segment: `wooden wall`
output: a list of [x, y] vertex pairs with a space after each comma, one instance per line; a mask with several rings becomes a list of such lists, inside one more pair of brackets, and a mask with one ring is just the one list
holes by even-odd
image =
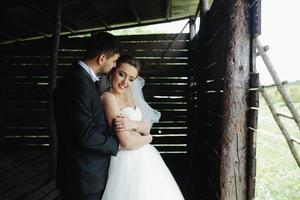
[[[194, 125], [190, 135], [191, 147], [191, 165], [194, 175], [191, 182], [190, 188], [190, 192], [191, 199], [205, 199], [216, 200], [221, 199], [220, 182], [222, 136], [225, 123], [223, 117], [224, 109], [229, 109], [224, 106], [225, 73], [227, 65], [229, 36], [228, 33], [228, 24], [229, 20], [228, 13], [229, 1], [219, 0], [214, 0], [208, 12], [201, 19], [201, 23], [200, 30], [197, 36], [191, 43], [193, 45], [190, 59], [195, 72], [193, 76], [195, 88], [195, 101], [196, 111], [192, 120]], [[257, 124], [258, 90], [258, 74], [254, 73], [255, 61], [255, 41], [251, 38], [249, 50], [250, 54], [249, 60], [250, 64], [250, 72], [249, 89], [249, 96], [245, 97], [249, 101], [248, 106], [247, 123], [244, 127], [249, 127], [247, 139], [247, 172], [246, 177], [241, 177], [247, 179], [247, 198], [252, 199], [254, 195], [255, 181], [255, 148], [256, 144], [255, 137], [255, 132]], [[199, 184], [194, 184], [198, 181]]]
[[[223, 103], [224, 81], [226, 53], [226, 33], [225, 24], [226, 2], [215, 0], [207, 14], [201, 20], [201, 29], [198, 36], [193, 43], [195, 43], [192, 54], [192, 59], [195, 71], [195, 80], [198, 86], [196, 90], [197, 92], [197, 113], [193, 120], [196, 125], [192, 141], [198, 141], [193, 144], [192, 154], [191, 156], [195, 174], [194, 178], [199, 180], [199, 185], [192, 186], [191, 193], [193, 197], [208, 199], [212, 200], [220, 198], [220, 154], [221, 146], [220, 142], [222, 134], [223, 122]], [[203, 196], [199, 196], [199, 190]], [[195, 182], [196, 180], [191, 181]]]
[[[188, 64], [188, 54], [189, 40], [187, 34], [182, 34], [173, 44], [176, 34], [160, 34], [158, 35], [149, 35], [119, 36], [124, 53], [128, 53], [145, 62], [146, 64], [142, 69], [141, 75], [145, 78], [146, 82], [144, 89], [144, 94], [146, 99], [152, 107], [159, 110], [162, 115], [160, 122], [154, 125], [152, 132], [154, 136], [153, 143], [162, 154], [168, 165], [175, 175], [183, 189], [186, 185], [184, 182], [188, 181], [187, 170], [187, 154], [188, 116], [187, 110], [188, 104], [187, 91], [190, 68]], [[48, 83], [50, 70], [49, 59], [51, 43], [47, 40], [41, 40], [0, 47], [1, 57], [1, 134], [2, 147], [18, 149], [30, 148], [43, 148], [47, 149], [49, 147], [48, 124]], [[59, 53], [58, 80], [71, 66], [71, 65], [83, 56], [87, 39], [78, 37], [70, 38], [63, 38], [62, 36]]]

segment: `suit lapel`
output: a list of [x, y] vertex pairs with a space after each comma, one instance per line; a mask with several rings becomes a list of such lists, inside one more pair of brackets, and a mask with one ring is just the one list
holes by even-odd
[[93, 82], [92, 78], [90, 76], [86, 70], [84, 69], [79, 65], [76, 66], [79, 68], [79, 69], [83, 74], [89, 81], [90, 82], [92, 87], [94, 88], [98, 95], [99, 94], [100, 96], [99, 87], [96, 87], [96, 84], [98, 83]]

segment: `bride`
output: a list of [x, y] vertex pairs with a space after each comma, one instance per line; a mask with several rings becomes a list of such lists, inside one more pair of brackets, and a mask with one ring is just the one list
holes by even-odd
[[158, 121], [160, 117], [160, 113], [149, 106], [143, 98], [142, 89], [145, 80], [138, 76], [140, 69], [140, 65], [139, 61], [127, 55], [123, 55], [117, 61], [117, 66], [112, 72], [111, 89], [102, 95], [102, 99], [107, 119], [110, 125], [115, 128], [117, 136], [123, 149], [119, 151], [116, 157], [111, 157], [110, 165], [107, 184], [103, 195], [102, 200], [180, 200], [184, 199], [176, 182], [157, 150], [153, 146], [149, 144], [152, 140], [150, 133], [150, 129], [153, 123]]

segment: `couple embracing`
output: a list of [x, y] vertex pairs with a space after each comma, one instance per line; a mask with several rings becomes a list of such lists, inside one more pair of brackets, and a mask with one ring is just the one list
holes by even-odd
[[[181, 200], [183, 197], [172, 175], [162, 159], [159, 153], [150, 143], [152, 139], [150, 132], [152, 124], [160, 119], [160, 113], [150, 107], [144, 100], [142, 90], [145, 81], [139, 76], [141, 65], [139, 61], [128, 55], [119, 55], [119, 43], [113, 35], [105, 32], [92, 35], [89, 42], [84, 59], [79, 61], [64, 77], [57, 86], [54, 93], [54, 110], [57, 129], [58, 150], [57, 165], [57, 186], [61, 193], [61, 200]], [[102, 75], [110, 74], [110, 86], [105, 92], [100, 93], [97, 84]]]

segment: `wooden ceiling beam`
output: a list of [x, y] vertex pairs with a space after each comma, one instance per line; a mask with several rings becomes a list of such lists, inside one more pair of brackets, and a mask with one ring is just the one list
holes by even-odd
[[51, 35], [46, 33], [45, 33], [36, 29], [26, 25], [22, 23], [17, 22], [17, 21], [5, 18], [4, 17], [3, 21], [16, 26], [27, 30], [33, 33], [40, 35], [44, 37], [48, 37]]
[[97, 14], [97, 12], [90, 2], [90, 0], [80, 0], [80, 1], [82, 4], [83, 5], [90, 11], [103, 26], [107, 29], [109, 29], [110, 28], [108, 24], [106, 23], [104, 19]]
[[136, 8], [132, 0], [129, 0], [129, 3], [132, 11], [134, 15], [135, 19], [138, 23], [139, 24], [141, 24], [141, 20], [139, 16]]
[[[171, 22], [185, 19], [189, 19], [186, 17], [181, 17], [172, 19], [166, 20], [160, 20], [162, 19], [145, 22], [141, 21], [141, 24], [134, 23], [127, 25], [122, 25], [108, 28], [110, 29], [108, 30], [115, 30], [129, 28], [137, 27], [141, 26], [152, 25], [163, 23]], [[90, 33], [107, 30], [103, 27], [99, 27], [101, 28], [96, 28], [85, 30], [80, 30], [75, 33], [76, 34], [85, 34]], [[33, 40], [40, 39], [43, 37], [41, 36], [34, 36], [36, 37], [31, 37], [24, 39], [21, 40], [23, 41], [28, 41]], [[9, 44], [9, 43], [13, 43], [15, 42], [14, 40], [12, 41], [0, 42], [0, 45]], [[75, 35], [68, 32], [64, 32], [60, 34], [66, 36]]]
[[[30, 5], [24, 4], [27, 6], [32, 10], [36, 12], [40, 15], [42, 15], [48, 19], [49, 21], [54, 22], [54, 20], [55, 20], [53, 16], [52, 16], [46, 11], [39, 7], [39, 6], [31, 4]], [[67, 22], [63, 22], [62, 21], [61, 26], [66, 29], [72, 33], [76, 33], [76, 30], [69, 25], [64, 24]]]
[[22, 39], [14, 36], [10, 33], [6, 33], [2, 30], [1, 29], [0, 34], [1, 36], [5, 38], [7, 38], [11, 40], [13, 40], [17, 42], [19, 42], [24, 41]]

